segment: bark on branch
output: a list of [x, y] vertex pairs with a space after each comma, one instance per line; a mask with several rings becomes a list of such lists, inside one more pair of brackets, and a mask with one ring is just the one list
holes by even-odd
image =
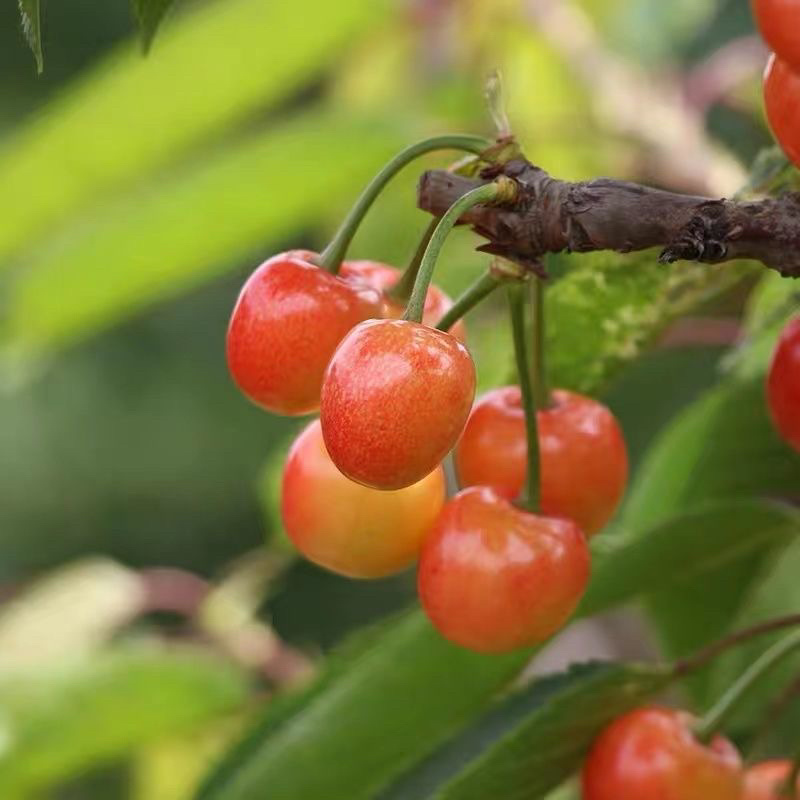
[[758, 260], [785, 276], [800, 277], [800, 193], [788, 193], [778, 198], [744, 202], [682, 195], [606, 178], [578, 183], [559, 181], [523, 159], [515, 159], [478, 180], [441, 170], [424, 172], [418, 188], [418, 206], [439, 217], [462, 195], [501, 172], [519, 183], [519, 198], [513, 207], [475, 207], [460, 220], [473, 226], [489, 243], [478, 249], [539, 269], [543, 255], [563, 251], [582, 252], [610, 250], [622, 253], [662, 246], [661, 261], [667, 263], [682, 260], [716, 263], [741, 258]]

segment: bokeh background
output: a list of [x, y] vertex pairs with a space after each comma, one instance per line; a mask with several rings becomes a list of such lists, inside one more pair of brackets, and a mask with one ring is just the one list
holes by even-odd
[[[428, 0], [182, 0], [170, 13], [147, 59], [142, 57], [126, 0], [67, 0], [44, 4], [45, 73], [39, 77], [21, 34], [16, 3], [0, 3], [0, 593], [0, 693], [0, 794], [5, 800], [49, 798], [182, 800], [221, 746], [274, 687], [300, 680], [346, 632], [413, 602], [413, 575], [369, 584], [341, 580], [294, 559], [281, 534], [275, 498], [283, 454], [299, 424], [255, 410], [236, 392], [227, 375], [223, 352], [226, 321], [244, 277], [267, 255], [292, 246], [321, 248], [361, 188], [387, 157], [409, 142], [440, 131], [491, 131], [482, 93], [487, 73], [497, 67], [503, 72], [511, 123], [529, 158], [563, 179], [618, 176], [684, 191], [729, 196], [745, 182], [749, 163], [771, 140], [762, 116], [759, 78], [766, 56], [743, 0]], [[602, 385], [628, 436], [634, 468], [659, 430], [717, 378], [717, 359], [738, 335], [738, 317], [754, 274], [745, 270], [704, 297], [692, 295], [691, 318], [673, 324], [667, 312], [620, 352]], [[413, 203], [418, 168], [405, 171], [372, 211], [351, 252], [401, 265], [408, 260], [427, 221]], [[482, 388], [506, 379], [512, 365], [502, 308], [491, 304], [469, 320]], [[471, 232], [458, 230], [447, 247], [436, 280], [455, 295], [486, 266]], [[613, 627], [592, 648], [647, 649], [630, 626]], [[567, 273], [575, 260], [565, 257], [550, 264], [555, 276]], [[430, 157], [424, 165], [445, 165], [447, 157]]]

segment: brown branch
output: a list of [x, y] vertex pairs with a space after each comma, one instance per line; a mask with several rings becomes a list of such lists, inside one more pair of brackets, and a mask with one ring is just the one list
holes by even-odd
[[[577, 184], [558, 180], [519, 157], [485, 175], [487, 180], [501, 172], [517, 181], [520, 191], [514, 207], [476, 207], [461, 218], [489, 241], [480, 249], [538, 269], [543, 255], [562, 251], [583, 252], [609, 250], [624, 253], [661, 246], [660, 260], [665, 263], [683, 260], [717, 263], [734, 259], [755, 259], [786, 276], [800, 277], [800, 194], [788, 193], [776, 199], [742, 202], [677, 194], [628, 182], [602, 178]], [[483, 181], [436, 169], [423, 174], [418, 191], [418, 207], [440, 217], [453, 202]]]

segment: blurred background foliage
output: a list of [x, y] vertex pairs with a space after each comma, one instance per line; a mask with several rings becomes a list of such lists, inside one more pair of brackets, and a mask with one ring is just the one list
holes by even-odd
[[[7, 600], [0, 610], [0, 795], [4, 798], [114, 798], [184, 800], [224, 744], [246, 726], [256, 698], [299, 680], [348, 632], [405, 607], [414, 599], [412, 575], [370, 584], [345, 581], [293, 560], [281, 536], [276, 495], [284, 451], [299, 423], [268, 416], [244, 402], [228, 379], [223, 355], [226, 321], [243, 278], [268, 254], [293, 246], [321, 248], [360, 189], [388, 156], [414, 139], [444, 131], [487, 131], [482, 85], [490, 68], [503, 70], [513, 128], [531, 160], [567, 180], [612, 175], [680, 190], [730, 196], [743, 185], [754, 157], [771, 142], [760, 107], [759, 78], [765, 55], [754, 34], [748, 4], [737, 0], [305, 0], [183, 0], [171, 8], [147, 58], [142, 57], [126, 0], [66, 0], [43, 6], [44, 73], [38, 78], [12, 1], [0, 5], [0, 591]], [[622, 541], [697, 504], [745, 495], [796, 498], [800, 467], [771, 434], [759, 401], [759, 381], [790, 291], [752, 264], [666, 269], [646, 254], [552, 258], [551, 369], [558, 383], [603, 394], [626, 428], [636, 482], [612, 538]], [[673, 609], [686, 588], [665, 587], [646, 602], [664, 653], [682, 655], [709, 634], [746, 620], [745, 588], [776, 614], [794, 598], [766, 560], [745, 570], [735, 559], [713, 574], [719, 585], [744, 584], [693, 633]], [[414, 205], [415, 168], [395, 181], [358, 234], [351, 254], [403, 265], [427, 221]], [[508, 379], [511, 350], [501, 305], [490, 304], [470, 318], [470, 337], [483, 389]], [[465, 288], [485, 265], [470, 231], [457, 230], [447, 247], [436, 280], [453, 295]], [[726, 446], [710, 454], [689, 446], [700, 439]], [[702, 705], [711, 679], [693, 686]], [[731, 355], [744, 316], [746, 339]]]

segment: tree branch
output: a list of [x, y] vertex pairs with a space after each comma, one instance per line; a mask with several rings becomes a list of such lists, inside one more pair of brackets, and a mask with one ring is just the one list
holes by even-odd
[[[460, 218], [489, 241], [479, 250], [499, 255], [538, 270], [544, 254], [564, 251], [581, 252], [608, 250], [624, 253], [661, 246], [661, 262], [668, 263], [683, 259], [715, 264], [734, 259], [756, 259], [785, 276], [800, 277], [800, 193], [788, 193], [776, 199], [742, 202], [683, 195], [607, 178], [577, 183], [557, 180], [520, 157], [484, 175], [487, 181], [501, 172], [517, 181], [521, 191], [514, 207], [476, 207]], [[418, 206], [439, 217], [460, 197], [485, 181], [439, 170], [423, 173], [418, 189]]]

